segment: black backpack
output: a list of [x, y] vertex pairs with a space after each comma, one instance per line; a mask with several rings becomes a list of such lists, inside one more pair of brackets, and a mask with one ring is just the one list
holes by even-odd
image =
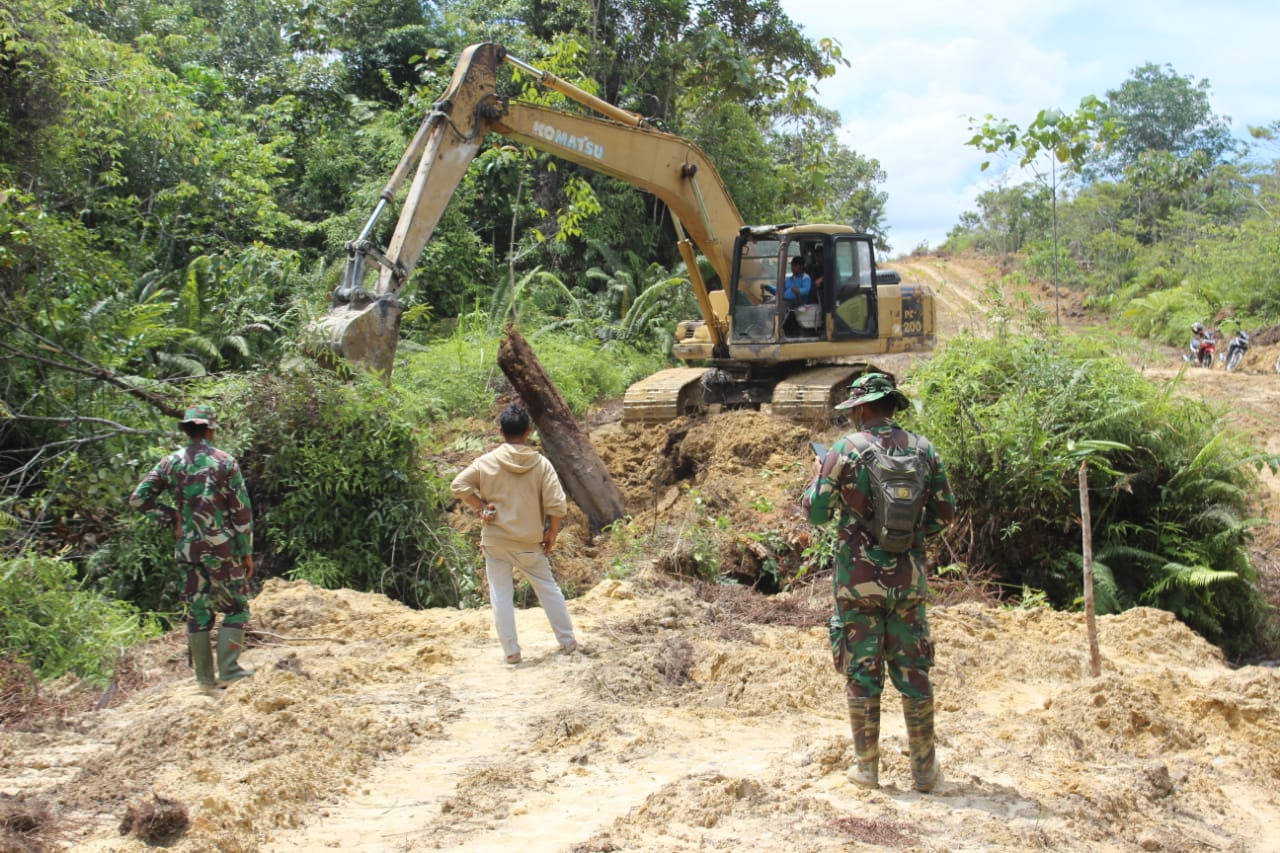
[[892, 455], [883, 449], [880, 442], [869, 433], [861, 432], [849, 435], [854, 448], [868, 471], [872, 488], [873, 532], [879, 547], [891, 553], [901, 553], [909, 550], [914, 544], [928, 494], [931, 469], [928, 457], [929, 442], [922, 437], [909, 433], [908, 454]]

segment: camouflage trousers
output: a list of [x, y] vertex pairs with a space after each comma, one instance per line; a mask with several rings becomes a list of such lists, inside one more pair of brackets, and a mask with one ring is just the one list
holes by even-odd
[[212, 569], [203, 564], [185, 563], [186, 575], [184, 597], [187, 607], [187, 626], [189, 634], [209, 630], [213, 627], [216, 613], [221, 612], [223, 616], [223, 625], [229, 628], [240, 628], [249, 620], [249, 612], [246, 581], [241, 567], [230, 564], [221, 564]]
[[854, 698], [879, 697], [883, 690], [886, 666], [894, 684], [904, 697], [911, 699], [928, 699], [933, 697], [927, 671], [933, 666], [934, 652], [930, 638], [924, 602], [918, 598], [896, 599], [875, 597], [847, 601], [839, 614], [831, 619], [829, 629], [833, 658], [836, 669], [846, 676], [848, 696]]

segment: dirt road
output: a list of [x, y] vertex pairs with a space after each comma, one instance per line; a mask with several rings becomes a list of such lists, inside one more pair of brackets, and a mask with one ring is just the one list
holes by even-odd
[[[1144, 608], [1100, 619], [1103, 677], [1088, 679], [1082, 619], [1074, 614], [961, 605], [930, 610], [939, 663], [934, 671], [944, 783], [930, 796], [910, 790], [900, 703], [888, 690], [884, 712], [882, 789], [868, 792], [849, 783], [842, 772], [852, 758], [840, 679], [831, 669], [824, 628], [754, 623], [716, 598], [707, 602], [650, 565], [622, 580], [605, 579], [570, 605], [585, 651], [561, 656], [540, 609], [518, 611], [525, 663], [505, 666], [485, 611], [413, 611], [379, 596], [271, 580], [252, 604], [255, 626], [274, 634], [315, 640], [252, 650], [246, 655], [259, 672], [215, 700], [195, 694], [182, 674], [109, 709], [40, 730], [0, 732], [0, 793], [43, 797], [56, 817], [54, 841], [78, 850], [144, 850], [143, 843], [116, 832], [125, 805], [156, 794], [186, 804], [194, 822], [172, 849], [187, 851], [423, 850], [616, 851], [823, 851], [892, 848], [920, 850], [1280, 850], [1280, 671], [1265, 667], [1228, 668], [1218, 652], [1166, 613]], [[646, 536], [686, 523], [670, 507], [695, 506], [677, 486], [645, 491], [685, 451], [707, 461], [687, 478], [703, 509], [736, 524], [777, 520], [805, 475], [789, 449], [805, 436], [762, 415], [735, 412], [714, 423], [688, 426], [679, 447], [662, 428], [610, 439], [606, 460], [639, 510]], [[924, 259], [900, 265], [906, 280], [929, 280], [938, 291], [945, 335], [983, 323], [977, 299], [991, 272], [977, 262]], [[1185, 389], [1232, 400], [1258, 436], [1273, 442], [1278, 400], [1261, 377], [1188, 374]], [[566, 531], [562, 566], [605, 560]], [[155, 664], [173, 664], [181, 646], [157, 644]], [[1159, 379], [1174, 368], [1153, 356], [1148, 371]]]
[[820, 851], [882, 846], [929, 850], [1064, 850], [1203, 849], [1280, 850], [1280, 674], [1265, 668], [1229, 669], [1214, 650], [1166, 613], [1141, 609], [1101, 620], [1104, 676], [1087, 679], [1081, 619], [1071, 614], [964, 606], [934, 609], [940, 749], [947, 779], [933, 796], [910, 791], [899, 702], [886, 698], [882, 790], [857, 789], [842, 774], [851, 757], [839, 681], [831, 670], [822, 629], [727, 625], [718, 610], [682, 589], [645, 588], [644, 574], [633, 582], [606, 581], [570, 604], [587, 652], [561, 656], [538, 609], [518, 614], [527, 661], [514, 669], [503, 664], [483, 611], [411, 611], [380, 597], [271, 580], [253, 605], [267, 630], [297, 636], [324, 634], [347, 640], [252, 651], [259, 675], [231, 687], [221, 701], [195, 696], [185, 682], [163, 685], [112, 711], [88, 715], [67, 730], [5, 734], [0, 783], [8, 793], [42, 792], [53, 801], [75, 850], [143, 850], [114, 832], [124, 803], [154, 792], [187, 804], [196, 820], [175, 850], [391, 850], [654, 851], [703, 849]]

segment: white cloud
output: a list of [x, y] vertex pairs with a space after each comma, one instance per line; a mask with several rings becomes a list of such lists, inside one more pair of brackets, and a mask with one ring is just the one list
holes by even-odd
[[820, 84], [820, 101], [842, 113], [842, 140], [863, 155], [877, 158], [887, 171], [889, 237], [896, 251], [908, 251], [924, 239], [936, 246], [979, 192], [990, 187], [1004, 168], [998, 161], [987, 174], [976, 171], [985, 155], [964, 144], [971, 134], [967, 117], [994, 114], [1024, 125], [1043, 107], [1073, 108], [1082, 96], [1118, 87], [1135, 67], [1146, 62], [1171, 63], [1178, 73], [1211, 80], [1215, 110], [1233, 117], [1235, 129], [1280, 119], [1280, 92], [1274, 89], [1273, 41], [1280, 28], [1280, 7], [1268, 3], [1232, 2], [1209, 11], [1202, 4], [1159, 2], [1118, 3], [1099, 0], [1033, 4], [1017, 0], [976, 0], [965, 4], [940, 0], [859, 6], [834, 17], [830, 0], [782, 0], [787, 13], [812, 37], [832, 36], [839, 39], [850, 65]]

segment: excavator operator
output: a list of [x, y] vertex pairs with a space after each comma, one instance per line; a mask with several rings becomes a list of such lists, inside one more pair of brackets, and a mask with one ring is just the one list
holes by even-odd
[[[797, 256], [791, 259], [791, 274], [785, 277], [783, 283], [783, 298], [789, 307], [794, 307], [807, 303], [812, 287], [812, 280], [804, 269], [804, 262], [801, 257]], [[765, 293], [776, 294], [775, 288], [766, 284], [762, 289]]]

